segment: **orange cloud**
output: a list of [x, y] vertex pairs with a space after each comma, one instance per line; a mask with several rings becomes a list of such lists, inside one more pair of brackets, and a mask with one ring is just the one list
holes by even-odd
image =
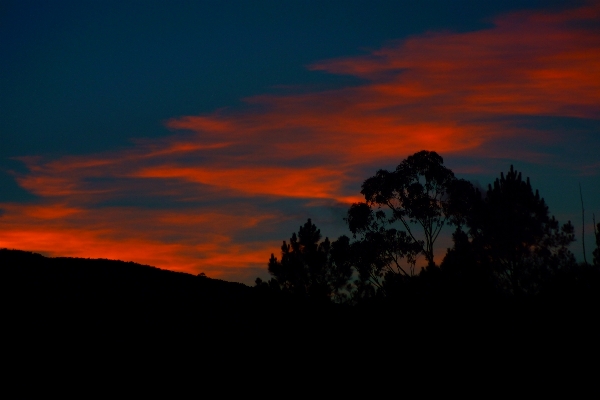
[[[373, 83], [359, 88], [363, 95], [382, 107], [391, 107], [409, 102], [421, 106], [420, 110], [431, 114], [436, 119], [467, 119], [489, 115], [554, 115], [597, 118], [600, 99], [600, 33], [585, 22], [598, 23], [598, 3], [574, 11], [551, 14], [536, 12], [515, 13], [496, 19], [494, 28], [466, 33], [432, 33], [397, 42], [366, 56], [325, 61], [313, 65], [311, 69], [352, 75], [367, 79]], [[419, 119], [424, 117], [423, 112], [414, 114]]]
[[341, 173], [324, 168], [292, 168], [278, 167], [246, 168], [240, 167], [229, 169], [217, 169], [194, 167], [160, 166], [141, 170], [136, 176], [155, 178], [177, 178], [233, 190], [249, 195], [269, 195], [283, 197], [312, 198], [326, 198], [335, 199], [339, 192]]
[[36, 251], [51, 256], [61, 256], [129, 260], [170, 269], [195, 273], [204, 272], [209, 276], [217, 278], [230, 276], [230, 269], [238, 270], [245, 267], [264, 268], [268, 260], [270, 249], [278, 245], [278, 240], [259, 242], [251, 240], [235, 243], [232, 235], [241, 231], [250, 231], [254, 228], [265, 229], [264, 225], [275, 218], [275, 214], [260, 214], [246, 210], [237, 213], [207, 212], [203, 209], [173, 210], [147, 210], [136, 208], [112, 208], [101, 210], [89, 209], [85, 210], [73, 209], [56, 204], [38, 205], [0, 204], [4, 213], [1, 218], [0, 248], [15, 248]]
[[[38, 158], [22, 158], [30, 172], [17, 175], [17, 182], [40, 199], [33, 205], [1, 204], [0, 246], [45, 252], [52, 255], [115, 258], [232, 279], [250, 279], [244, 268], [265, 268], [269, 256], [291, 232], [286, 232], [276, 240], [262, 237], [265, 232], [277, 234], [290, 217], [305, 215], [315, 207], [357, 201], [365, 170], [395, 165], [409, 154], [424, 149], [434, 150], [443, 155], [489, 157], [515, 157], [534, 162], [548, 162], [547, 154], [509, 145], [512, 140], [559, 144], [564, 138], [507, 122], [519, 116], [554, 116], [598, 119], [600, 112], [600, 32], [592, 26], [598, 24], [600, 7], [599, 3], [559, 13], [521, 12], [499, 17], [491, 28], [463, 33], [428, 33], [393, 43], [364, 56], [327, 60], [311, 65], [310, 69], [357, 76], [366, 80], [359, 86], [299, 94], [256, 96], [245, 100], [251, 107], [206, 115], [175, 117], [164, 124], [174, 132], [167, 138], [135, 140], [132, 148], [88, 156], [71, 156], [49, 161]], [[288, 201], [301, 209], [291, 211]]]

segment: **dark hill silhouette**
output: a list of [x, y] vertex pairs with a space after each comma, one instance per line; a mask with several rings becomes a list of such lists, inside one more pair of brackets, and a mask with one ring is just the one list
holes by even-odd
[[243, 284], [162, 269], [146, 265], [115, 260], [61, 257], [49, 258], [36, 253], [17, 250], [0, 249], [0, 273], [5, 280], [10, 279], [13, 285], [24, 285], [18, 288], [30, 295], [39, 296], [41, 292], [51, 292], [60, 293], [82, 299], [91, 299], [95, 296], [102, 295], [118, 298], [123, 296], [127, 298], [148, 300], [159, 296], [166, 300], [182, 300], [227, 301], [227, 299], [238, 299], [248, 294], [252, 289]]
[[[2, 318], [12, 341], [22, 344], [31, 351], [51, 348], [74, 349], [74, 344], [83, 341], [92, 342], [103, 351], [122, 347], [171, 352], [173, 345], [185, 353], [223, 352], [229, 354], [233, 351], [250, 351], [257, 345], [274, 344], [289, 340], [290, 336], [316, 337], [318, 332], [344, 327], [338, 321], [347, 320], [339, 305], [322, 307], [293, 298], [237, 283], [115, 260], [58, 257], [52, 258], [25, 251], [0, 249], [0, 305]], [[288, 332], [287, 337], [274, 332]]]
[[251, 288], [242, 284], [161, 269], [150, 266], [114, 260], [59, 257], [51, 258], [34, 253], [16, 250], [0, 249], [0, 274], [3, 284], [3, 293], [9, 293], [27, 303], [53, 301], [67, 303], [82, 302], [90, 305], [97, 302], [109, 302], [105, 305], [121, 306], [125, 304], [160, 303], [185, 305], [190, 303], [195, 305], [217, 303], [221, 305], [239, 301], [251, 292]]
[[55, 347], [75, 349], [75, 344], [82, 341], [97, 342], [101, 349], [148, 346], [151, 342], [154, 350], [176, 340], [187, 345], [212, 341], [253, 322], [251, 311], [254, 307], [253, 290], [246, 285], [171, 271], [123, 261], [58, 257], [52, 258], [29, 252], [3, 249], [0, 253], [0, 292], [3, 323], [15, 341], [48, 349]]

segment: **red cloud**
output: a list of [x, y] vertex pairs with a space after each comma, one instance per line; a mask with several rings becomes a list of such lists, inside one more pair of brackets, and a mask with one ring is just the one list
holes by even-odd
[[514, 13], [497, 19], [493, 28], [468, 33], [432, 33], [398, 42], [366, 56], [325, 61], [312, 65], [312, 69], [352, 75], [367, 79], [372, 83], [359, 88], [364, 97], [383, 107], [399, 106], [405, 104], [420, 105], [416, 118], [421, 119], [428, 113], [435, 119], [465, 120], [485, 116], [525, 114], [530, 115], [555, 115], [594, 118], [598, 115], [600, 99], [600, 33], [585, 22], [598, 23], [599, 3], [573, 11], [556, 14], [547, 14], [531, 12]]
[[[201, 271], [214, 278], [231, 277], [230, 269], [237, 271], [244, 267], [264, 268], [271, 250], [279, 241], [235, 243], [232, 236], [237, 232], [254, 228], [262, 229], [275, 218], [275, 214], [259, 214], [257, 210], [241, 210], [237, 213], [209, 212], [204, 209], [170, 210], [146, 210], [138, 208], [75, 209], [59, 204], [31, 205], [1, 204], [4, 213], [1, 219], [0, 247], [24, 249], [40, 252], [52, 256], [63, 256], [128, 260], [175, 270], [197, 273]], [[176, 241], [170, 238], [177, 235]]]

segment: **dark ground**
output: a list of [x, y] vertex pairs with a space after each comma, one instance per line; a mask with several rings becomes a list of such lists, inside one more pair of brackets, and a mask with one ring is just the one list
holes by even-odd
[[[0, 249], [0, 283], [4, 364], [18, 375], [63, 371], [69, 376], [104, 364], [113, 371], [190, 369], [218, 374], [254, 374], [267, 380], [300, 368], [313, 378], [327, 380], [327, 374], [343, 374], [348, 382], [360, 382], [372, 376], [436, 373], [469, 375], [495, 371], [509, 371], [516, 377], [541, 367], [553, 369], [557, 374], [589, 365], [598, 370], [597, 350], [600, 339], [598, 296], [571, 296], [569, 301], [556, 297], [533, 301], [468, 299], [463, 297], [367, 304], [353, 307], [333, 304], [315, 304], [259, 290], [245, 285], [119, 261], [66, 258], [48, 258], [28, 252]], [[300, 378], [289, 375], [290, 382]]]

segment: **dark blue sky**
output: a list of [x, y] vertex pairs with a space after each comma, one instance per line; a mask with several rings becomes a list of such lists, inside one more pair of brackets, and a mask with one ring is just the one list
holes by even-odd
[[[198, 215], [212, 215], [214, 203], [231, 204], [235, 212], [220, 207], [219, 215], [250, 217], [273, 211], [267, 226], [248, 222], [248, 228], [224, 230], [215, 237], [195, 237], [196, 241], [220, 243], [217, 250], [203, 250], [187, 243], [171, 250], [190, 262], [181, 268], [193, 271], [203, 267], [188, 260], [213, 251], [243, 258], [248, 234], [273, 252], [312, 213], [331, 237], [343, 233], [343, 221], [332, 221], [345, 213], [339, 199], [358, 194], [361, 182], [378, 168], [391, 168], [421, 145], [430, 144], [458, 174], [485, 185], [514, 162], [548, 200], [552, 213], [576, 221], [579, 197], [563, 196], [581, 182], [590, 214], [595, 210], [600, 218], [599, 165], [599, 108], [586, 98], [580, 74], [562, 75], [566, 91], [575, 89], [573, 98], [561, 98], [537, 110], [524, 100], [505, 113], [459, 109], [452, 124], [438, 114], [402, 122], [413, 129], [433, 126], [460, 129], [461, 146], [435, 146], [435, 140], [410, 145], [397, 144], [398, 156], [366, 157], [364, 163], [349, 162], [342, 187], [304, 196], [268, 190], [251, 191], [239, 182], [220, 188], [218, 180], [229, 180], [232, 167], [261, 166], [248, 181], [258, 187], [286, 168], [306, 166], [308, 173], [327, 175], [333, 165], [318, 160], [328, 154], [304, 152], [281, 162], [260, 156], [270, 142], [300, 134], [327, 136], [329, 127], [291, 123], [301, 118], [345, 119], [366, 86], [396, 83], [403, 69], [417, 72], [404, 87], [414, 84], [435, 89], [425, 58], [456, 61], [453, 55], [439, 50], [441, 45], [467, 52], [482, 51], [476, 35], [497, 29], [500, 39], [513, 29], [532, 41], [514, 44], [518, 51], [509, 69], [529, 62], [526, 56], [545, 44], [528, 31], [527, 24], [546, 24], [548, 31], [563, 35], [561, 53], [582, 29], [597, 34], [574, 52], [597, 50], [598, 23], [596, 2], [552, 1], [385, 1], [202, 1], [1, 1], [0, 6], [0, 189], [1, 229], [36, 236], [43, 225], [46, 233], [65, 232], [61, 240], [83, 230], [77, 215], [106, 215], [86, 222], [94, 226], [87, 247], [97, 240], [105, 246], [116, 238], [172, 246], [186, 234], [175, 225], [152, 237], [139, 238], [130, 227], [119, 233], [117, 225], [108, 227], [104, 221], [120, 214], [135, 221], [156, 218], [156, 226], [168, 226], [153, 209], [174, 213], [192, 207]], [[157, 159], [148, 163], [80, 171], [75, 178], [65, 179], [86, 159], [98, 166], [137, 156], [182, 142], [214, 146], [172, 159]], [[394, 64], [398, 53], [405, 64], [416, 51], [422, 64], [375, 70], [377, 77], [336, 64], [338, 59], [370, 66], [382, 57]], [[14, 236], [0, 236], [0, 246], [21, 246], [48, 254], [85, 256], [77, 250], [61, 249], [70, 254], [55, 254], [51, 244]], [[170, 267], [159, 255], [145, 258], [123, 250], [110, 255]], [[207, 270], [230, 279], [249, 281], [238, 266], [222, 273], [213, 265]], [[509, 139], [483, 133], [482, 125], [492, 124], [512, 132]], [[389, 105], [398, 114], [425, 107], [421, 102]], [[57, 217], [45, 218], [25, 210], [25, 206], [57, 210]], [[426, 103], [433, 110], [455, 101], [444, 95]], [[228, 123], [227, 127], [216, 128], [205, 121], [181, 122], [195, 116]], [[185, 175], [192, 170], [205, 168], [221, 178]], [[565, 16], [566, 23], [536, 19], [535, 14]], [[78, 197], [84, 193], [113, 193], [95, 201]], [[483, 63], [472, 66], [474, 76], [494, 67]], [[506, 92], [478, 103], [500, 108], [496, 100]], [[262, 126], [263, 120], [273, 126], [285, 119], [276, 133]], [[522, 90], [531, 90], [535, 99], [541, 80]], [[445, 81], [467, 79], [468, 73], [448, 77]], [[307, 102], [321, 102], [327, 105], [311, 110]], [[591, 10], [568, 16], [582, 6]], [[467, 135], [458, 127], [476, 127]], [[22, 230], [9, 216], [23, 220]], [[179, 173], [166, 172], [166, 166], [179, 168]], [[593, 90], [599, 83], [593, 80], [585, 85]], [[534, 61], [553, 59], [547, 53]], [[285, 150], [296, 141], [276, 146]], [[507, 49], [491, 53], [489, 60]], [[417, 51], [409, 44], [421, 43]], [[201, 139], [188, 132], [201, 132]]]
[[430, 31], [467, 31], [489, 27], [493, 16], [512, 10], [574, 3], [570, 1], [514, 1], [492, 2], [468, 1], [334, 1], [330, 2], [314, 1], [172, 1], [4, 1], [0, 15], [2, 98], [2, 132], [5, 143], [0, 154], [2, 158], [36, 154], [67, 154], [98, 151], [128, 144], [131, 137], [154, 137], [168, 134], [161, 121], [178, 116], [208, 113], [220, 108], [239, 106], [241, 99], [252, 95], [275, 92], [280, 85], [307, 85], [320, 88], [354, 83], [352, 79], [306, 70], [307, 65], [324, 59], [357, 55], [379, 48], [388, 41]]

